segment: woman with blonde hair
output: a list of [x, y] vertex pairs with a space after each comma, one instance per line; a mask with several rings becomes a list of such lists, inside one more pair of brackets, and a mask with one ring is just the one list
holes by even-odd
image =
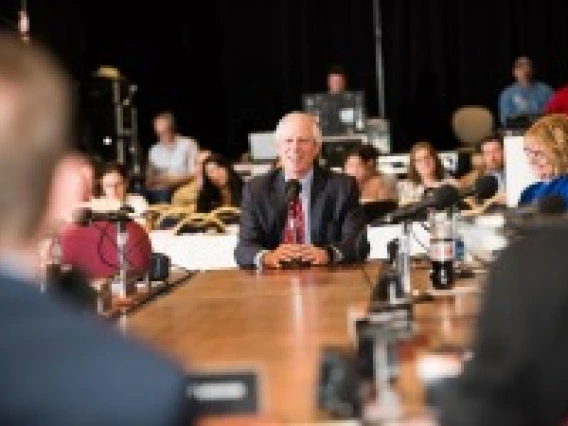
[[568, 117], [564, 114], [551, 114], [538, 119], [528, 130], [524, 136], [524, 151], [532, 171], [538, 181], [530, 185], [523, 190], [518, 205], [532, 204], [544, 197], [555, 195], [563, 197], [566, 203], [568, 199]]
[[419, 201], [427, 191], [438, 187], [445, 184], [451, 184], [459, 187], [458, 182], [445, 171], [440, 158], [437, 152], [431, 143], [427, 141], [419, 141], [413, 145], [409, 155], [410, 159], [408, 168], [407, 179], [400, 181], [398, 186], [399, 204], [401, 206]]

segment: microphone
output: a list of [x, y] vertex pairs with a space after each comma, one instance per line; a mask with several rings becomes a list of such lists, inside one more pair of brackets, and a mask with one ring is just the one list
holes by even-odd
[[476, 179], [473, 185], [459, 193], [460, 199], [466, 198], [471, 196], [475, 196], [479, 200], [483, 200], [488, 199], [492, 197], [497, 193], [498, 189], [498, 182], [497, 178], [493, 175], [483, 175]]
[[119, 209], [119, 211], [120, 211], [127, 214], [131, 214], [135, 213], [135, 210], [132, 206], [127, 204], [123, 204]]
[[285, 199], [287, 204], [290, 204], [291, 201], [300, 194], [301, 190], [301, 184], [299, 180], [293, 179], [288, 181], [287, 180], [285, 187]]
[[511, 209], [507, 212], [507, 216], [513, 216], [527, 218], [531, 216], [542, 215], [546, 216], [560, 214], [564, 213], [566, 210], [566, 200], [562, 196], [555, 194], [544, 196], [536, 200], [531, 204]]
[[505, 215], [505, 224], [508, 228], [520, 231], [529, 231], [543, 228], [568, 227], [567, 205], [564, 197], [556, 194], [553, 194], [539, 198], [532, 204], [511, 209], [508, 210]]
[[439, 210], [446, 208], [456, 203], [460, 197], [458, 190], [455, 186], [447, 184], [434, 189], [430, 192], [421, 200], [415, 203], [410, 204], [385, 215], [373, 224], [391, 224], [398, 223], [407, 219], [415, 217], [422, 213], [427, 209], [432, 208]]
[[538, 203], [538, 211], [542, 214], [548, 215], [561, 214], [567, 211], [566, 201], [563, 196], [557, 195], [550, 195], [540, 199]]
[[122, 206], [120, 209], [116, 210], [100, 212], [98, 211], [94, 211], [90, 208], [86, 207], [80, 208], [75, 211], [73, 215], [73, 221], [81, 226], [88, 226], [90, 223], [98, 221], [119, 222], [126, 222], [130, 220], [129, 214], [135, 210], [130, 206]]

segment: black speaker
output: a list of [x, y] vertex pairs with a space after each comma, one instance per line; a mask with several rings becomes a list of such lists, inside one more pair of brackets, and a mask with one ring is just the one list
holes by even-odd
[[96, 154], [106, 161], [116, 161], [120, 158], [125, 159], [133, 127], [130, 97], [131, 85], [124, 79], [115, 79], [92, 77], [81, 85], [79, 104], [80, 108], [81, 143], [89, 151]]

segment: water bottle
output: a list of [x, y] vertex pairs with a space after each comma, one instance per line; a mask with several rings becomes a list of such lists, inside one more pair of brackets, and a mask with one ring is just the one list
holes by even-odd
[[463, 236], [461, 230], [462, 220], [461, 216], [458, 212], [454, 212], [452, 218], [453, 223], [454, 243], [454, 262], [456, 267], [462, 267], [465, 261], [465, 245]]
[[431, 265], [430, 276], [431, 282], [434, 289], [443, 290], [450, 289], [454, 286], [455, 278], [454, 264], [455, 258], [454, 229], [452, 215], [451, 211], [433, 211], [429, 213], [430, 231], [430, 239], [429, 256]]

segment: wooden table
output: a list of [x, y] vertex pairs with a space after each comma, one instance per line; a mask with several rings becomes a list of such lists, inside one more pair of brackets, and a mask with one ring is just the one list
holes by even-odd
[[[347, 346], [353, 343], [349, 322], [350, 311], [355, 308], [365, 311], [370, 297], [370, 289], [376, 278], [379, 268], [379, 263], [365, 264], [365, 274], [361, 267], [315, 268], [296, 271], [269, 271], [261, 272], [236, 270], [210, 271], [197, 274], [185, 284], [140, 309], [128, 317], [128, 331], [168, 354], [190, 370], [218, 371], [254, 369], [260, 375], [262, 396], [261, 407], [263, 415], [282, 423], [324, 421], [328, 416], [317, 408], [316, 393], [321, 352], [324, 346]], [[416, 338], [401, 345], [401, 377], [397, 385], [411, 408], [423, 406], [423, 396], [413, 368], [414, 362], [422, 350], [444, 343], [462, 344], [469, 341], [472, 317], [476, 309], [476, 298], [465, 292], [463, 297], [441, 297], [436, 302], [417, 306], [415, 310], [417, 325]], [[412, 272], [417, 286], [425, 286], [425, 270]]]
[[[398, 347], [398, 355], [400, 366], [400, 374], [394, 386], [404, 404], [405, 415], [411, 416], [419, 413], [423, 413], [425, 409], [425, 398], [424, 387], [417, 370], [418, 363], [424, 356], [436, 353], [447, 354], [453, 354], [457, 357], [459, 353], [468, 350], [473, 338], [482, 287], [486, 274], [480, 274], [474, 278], [462, 279], [457, 280], [454, 290], [446, 292], [432, 292], [435, 296], [434, 301], [414, 305], [414, 333], [411, 339], [399, 342]], [[412, 280], [413, 288], [423, 291], [431, 289], [426, 266], [412, 269]]]

